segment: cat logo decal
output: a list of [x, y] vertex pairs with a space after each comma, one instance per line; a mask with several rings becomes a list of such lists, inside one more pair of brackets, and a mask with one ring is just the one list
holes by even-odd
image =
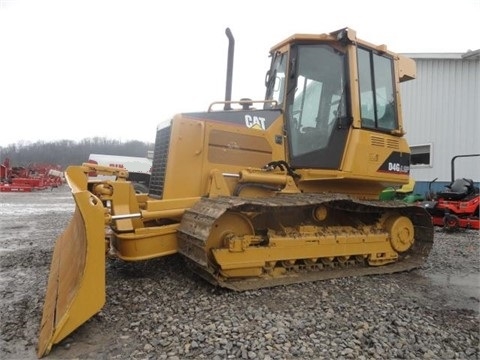
[[265, 124], [265, 119], [264, 117], [252, 116], [247, 114], [246, 116], [245, 114], [245, 123], [247, 127], [253, 129], [264, 130], [266, 129]]

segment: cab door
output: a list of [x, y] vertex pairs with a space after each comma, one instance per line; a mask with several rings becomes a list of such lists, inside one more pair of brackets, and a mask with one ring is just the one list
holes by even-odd
[[346, 72], [346, 57], [344, 53], [327, 44], [314, 45], [307, 44], [291, 47], [291, 65], [286, 104], [286, 122], [289, 141], [289, 150], [290, 164], [294, 168], [340, 169], [341, 162], [351, 121], [351, 117], [347, 115], [348, 91]]

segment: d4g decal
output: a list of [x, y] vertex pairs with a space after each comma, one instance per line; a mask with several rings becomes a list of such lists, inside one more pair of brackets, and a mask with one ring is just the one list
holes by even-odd
[[390, 155], [377, 170], [379, 172], [392, 173], [408, 175], [410, 171], [410, 154], [408, 153], [396, 152], [392, 152]]

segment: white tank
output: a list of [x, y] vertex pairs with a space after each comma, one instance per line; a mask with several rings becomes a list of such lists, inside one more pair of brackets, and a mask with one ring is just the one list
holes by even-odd
[[127, 170], [130, 173], [142, 173], [151, 174], [152, 160], [148, 158], [136, 157], [121, 156], [101, 154], [90, 154], [88, 162], [96, 164], [103, 166], [107, 166], [114, 167]]

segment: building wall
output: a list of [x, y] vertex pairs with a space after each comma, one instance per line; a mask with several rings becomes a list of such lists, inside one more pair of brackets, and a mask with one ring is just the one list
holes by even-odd
[[[417, 183], [415, 191], [421, 194], [428, 190], [428, 183], [434, 179], [439, 178], [434, 184], [434, 189], [441, 188], [449, 183], [451, 178], [451, 160], [454, 156], [462, 154], [480, 154], [480, 55], [466, 58], [459, 54], [405, 54], [416, 60], [417, 70], [417, 79], [401, 84], [402, 110], [407, 139], [410, 146], [431, 144], [431, 165], [412, 165], [411, 174]], [[468, 157], [455, 160], [455, 178], [463, 177], [472, 179], [478, 183], [480, 179], [480, 157]]]

